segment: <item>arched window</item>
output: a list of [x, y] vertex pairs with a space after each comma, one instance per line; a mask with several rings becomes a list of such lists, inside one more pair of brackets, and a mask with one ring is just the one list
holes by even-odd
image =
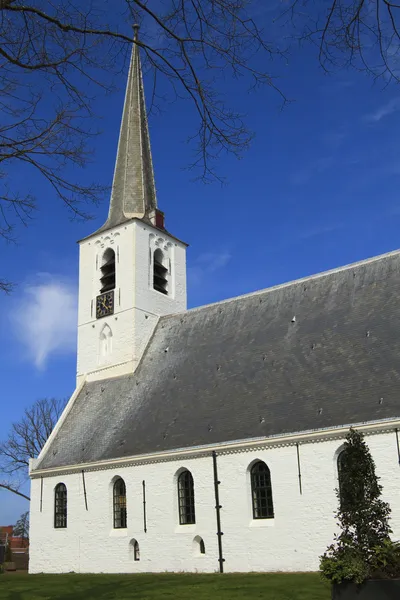
[[59, 483], [55, 488], [54, 528], [67, 528], [67, 489], [64, 483]]
[[339, 500], [341, 504], [342, 501], [342, 485], [344, 472], [344, 468], [345, 450], [342, 450], [338, 455], [337, 460], [338, 482], [339, 496]]
[[106, 360], [110, 356], [112, 352], [112, 340], [113, 336], [112, 331], [108, 324], [106, 324], [100, 333], [100, 346], [99, 357], [101, 362]]
[[140, 551], [138, 542], [135, 539], [134, 546], [134, 561], [140, 561]]
[[270, 471], [267, 465], [262, 461], [258, 461], [251, 467], [251, 487], [252, 493], [253, 515], [253, 519], [259, 519], [274, 518], [274, 513], [271, 480]]
[[201, 538], [199, 546], [200, 548], [200, 554], [205, 554], [205, 546], [203, 538], [202, 540]]
[[192, 475], [189, 470], [185, 470], [178, 476], [178, 491], [179, 513], [179, 521], [181, 525], [188, 524], [195, 524], [195, 511], [194, 488], [194, 484]]
[[164, 255], [160, 249], [156, 249], [153, 256], [153, 285], [154, 289], [168, 296], [168, 270], [164, 263], [165, 263]]
[[113, 494], [114, 524], [114, 528], [118, 529], [127, 527], [127, 518], [126, 495], [126, 488], [125, 483], [122, 478], [118, 478], [114, 483]]
[[115, 252], [110, 247], [103, 253], [102, 263], [100, 268], [101, 272], [100, 285], [100, 294], [114, 289], [116, 282]]
[[138, 541], [135, 539], [131, 539], [129, 546], [129, 553], [130, 559], [136, 561], [140, 561], [140, 550]]
[[204, 540], [198, 535], [194, 537], [192, 547], [193, 551], [193, 555], [196, 556], [204, 555], [205, 553], [205, 547]]

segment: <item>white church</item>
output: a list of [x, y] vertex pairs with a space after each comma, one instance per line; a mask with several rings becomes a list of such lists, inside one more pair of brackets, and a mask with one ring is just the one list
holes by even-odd
[[400, 252], [394, 252], [317, 275], [195, 309], [186, 310], [186, 244], [165, 229], [164, 216], [157, 206], [139, 51], [134, 44], [129, 72], [108, 218], [103, 227], [80, 242], [77, 387], [39, 457], [31, 461], [31, 524], [30, 573], [177, 572], [313, 571], [334, 534], [339, 455], [350, 425], [364, 432], [382, 484], [384, 499], [391, 503], [394, 538], [400, 539]]

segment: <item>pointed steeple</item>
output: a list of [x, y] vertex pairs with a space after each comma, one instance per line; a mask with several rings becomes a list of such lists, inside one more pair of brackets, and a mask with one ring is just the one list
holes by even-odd
[[[106, 230], [133, 218], [144, 218], [155, 224], [157, 210], [157, 202], [145, 100], [139, 46], [134, 42], [132, 51], [117, 153], [108, 218], [106, 222], [99, 231]], [[134, 41], [138, 39], [138, 26], [134, 25]]]

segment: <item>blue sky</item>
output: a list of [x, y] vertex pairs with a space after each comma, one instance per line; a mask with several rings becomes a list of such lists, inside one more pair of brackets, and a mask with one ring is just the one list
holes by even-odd
[[[176, 236], [188, 242], [188, 305], [192, 307], [260, 289], [399, 248], [400, 206], [399, 196], [400, 168], [397, 131], [400, 127], [400, 99], [397, 88], [376, 83], [359, 73], [344, 71], [328, 77], [318, 66], [315, 55], [310, 48], [299, 48], [293, 53], [288, 66], [271, 65], [280, 76], [279, 85], [293, 101], [282, 111], [279, 97], [270, 89], [250, 94], [228, 80], [224, 86], [234, 105], [248, 113], [248, 124], [256, 135], [251, 147], [240, 161], [232, 157], [223, 157], [218, 165], [219, 173], [226, 177], [226, 185], [205, 185], [191, 181], [192, 174], [183, 168], [191, 161], [185, 141], [194, 118], [190, 107], [182, 103], [167, 105], [163, 114], [151, 119], [151, 140], [160, 208], [165, 211], [167, 228]], [[107, 201], [93, 210], [96, 219], [85, 223], [69, 220], [68, 214], [48, 187], [32, 174], [13, 172], [12, 177], [28, 179], [38, 197], [40, 208], [27, 228], [19, 228], [17, 245], [1, 242], [1, 274], [18, 284], [12, 294], [0, 296], [2, 400], [0, 418], [0, 439], [5, 436], [13, 420], [18, 420], [26, 406], [41, 397], [68, 397], [74, 389], [76, 358], [76, 309], [78, 266], [77, 240], [92, 232], [104, 222], [108, 208]], [[85, 175], [107, 184], [111, 184], [124, 93], [125, 75], [121, 75], [120, 90], [97, 101], [103, 133], [94, 140], [95, 156]], [[27, 504], [0, 491], [0, 524], [13, 523]]]

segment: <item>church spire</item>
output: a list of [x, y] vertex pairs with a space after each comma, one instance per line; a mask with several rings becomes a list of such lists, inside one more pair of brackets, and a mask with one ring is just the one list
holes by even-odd
[[[132, 51], [120, 132], [111, 196], [109, 214], [106, 222], [99, 231], [103, 231], [120, 224], [132, 218], [144, 218], [155, 224], [157, 212], [157, 203], [149, 134], [140, 57], [140, 47], [135, 42]], [[134, 25], [134, 41], [138, 40], [138, 25]]]

